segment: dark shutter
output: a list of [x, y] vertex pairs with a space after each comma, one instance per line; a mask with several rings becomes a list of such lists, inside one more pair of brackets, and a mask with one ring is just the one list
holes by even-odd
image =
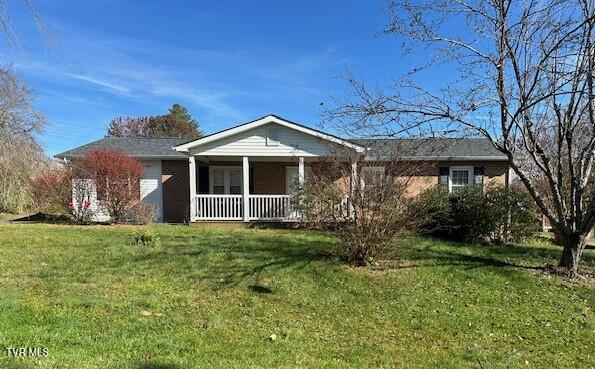
[[484, 167], [474, 167], [474, 186], [479, 188], [483, 188], [484, 176]]
[[449, 167], [440, 167], [439, 169], [439, 173], [438, 184], [443, 188], [448, 190]]
[[207, 166], [199, 166], [198, 169], [198, 193], [201, 194], [209, 194], [209, 167]]

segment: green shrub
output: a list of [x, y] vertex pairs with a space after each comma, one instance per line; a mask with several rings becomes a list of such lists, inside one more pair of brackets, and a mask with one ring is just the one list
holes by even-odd
[[136, 229], [133, 235], [133, 244], [140, 246], [150, 247], [151, 246], [159, 246], [161, 242], [160, 238], [157, 232], [153, 229], [149, 227], [144, 227]]
[[450, 219], [453, 235], [463, 240], [468, 241], [486, 239], [492, 232], [494, 221], [491, 209], [481, 189], [471, 188], [464, 188], [455, 193], [450, 196]]
[[448, 191], [440, 186], [434, 186], [431, 188], [427, 189], [411, 200], [407, 210], [408, 216], [408, 227], [411, 231], [427, 234], [442, 230], [450, 224], [450, 201]]
[[493, 242], [505, 243], [520, 242], [526, 240], [540, 230], [536, 223], [536, 214], [532, 200], [527, 192], [511, 187], [495, 186], [491, 186], [486, 189], [485, 194], [488, 204], [491, 210], [493, 222], [490, 238]]
[[516, 188], [499, 186], [489, 186], [485, 190], [473, 188], [463, 189], [453, 194], [449, 194], [443, 189], [437, 186], [424, 191], [416, 198], [412, 200], [409, 206], [409, 223], [412, 229], [422, 233], [431, 233], [446, 232], [452, 237], [466, 241], [483, 240], [489, 240], [496, 243], [507, 243], [523, 241], [533, 235], [538, 230], [535, 221], [535, 214], [530, 197], [524, 192]]

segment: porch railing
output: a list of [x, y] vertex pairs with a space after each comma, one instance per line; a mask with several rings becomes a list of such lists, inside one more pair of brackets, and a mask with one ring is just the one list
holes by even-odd
[[[195, 196], [193, 205], [195, 208], [196, 220], [243, 220], [243, 199], [242, 195], [205, 195], [201, 194]], [[248, 215], [248, 220], [291, 220], [299, 218], [298, 214], [292, 207], [290, 195], [254, 195], [252, 194], [248, 196], [248, 202], [249, 208]]]
[[248, 195], [249, 203], [249, 220], [289, 220], [298, 219], [299, 217], [297, 213], [292, 207], [292, 200], [290, 195]]
[[[293, 199], [291, 195], [259, 195], [251, 194], [247, 196], [248, 202], [248, 220], [283, 221], [299, 220], [302, 218], [299, 213], [292, 204]], [[205, 195], [201, 194], [195, 196], [193, 203], [196, 216], [194, 220], [244, 220], [243, 200], [243, 195]], [[350, 205], [347, 196], [339, 204], [335, 205], [335, 212], [348, 217]]]
[[196, 218], [198, 220], [243, 220], [243, 202], [242, 195], [204, 195], [196, 195], [194, 203]]

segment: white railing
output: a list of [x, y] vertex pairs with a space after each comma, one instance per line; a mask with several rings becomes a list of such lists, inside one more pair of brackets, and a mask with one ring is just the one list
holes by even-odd
[[[247, 196], [248, 198], [248, 220], [278, 221], [299, 220], [302, 218], [299, 213], [292, 204], [293, 199], [291, 195], [257, 195], [251, 194]], [[243, 220], [243, 195], [196, 195], [194, 199], [195, 212], [196, 216], [194, 220]], [[347, 196], [339, 204], [335, 205], [335, 210], [348, 218], [350, 205]]]
[[248, 196], [249, 202], [249, 220], [287, 220], [298, 219], [299, 217], [296, 211], [292, 207], [291, 201], [292, 201], [291, 195], [251, 195]]
[[243, 202], [242, 195], [196, 195], [195, 200], [196, 220], [243, 220]]

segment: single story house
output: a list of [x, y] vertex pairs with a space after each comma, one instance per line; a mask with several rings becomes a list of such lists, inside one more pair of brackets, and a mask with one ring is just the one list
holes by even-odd
[[324, 162], [325, 158], [335, 155], [339, 151], [366, 156], [374, 165], [360, 168], [360, 172], [386, 170], [383, 166], [388, 152], [397, 152], [400, 160], [420, 162], [419, 169], [410, 180], [410, 193], [414, 195], [431, 186], [441, 184], [451, 191], [461, 187], [493, 183], [507, 186], [509, 179], [509, 168], [507, 157], [495, 149], [488, 140], [480, 138], [402, 139], [349, 140], [293, 122], [275, 115], [266, 116], [195, 140], [180, 138], [141, 138], [107, 137], [56, 155], [67, 162], [83, 157], [86, 151], [93, 149], [118, 150], [141, 161], [145, 170], [140, 186], [141, 200], [156, 204], [159, 210], [159, 221], [163, 222], [289, 220], [296, 217], [291, 210], [291, 195], [295, 188], [306, 179], [311, 168]]

